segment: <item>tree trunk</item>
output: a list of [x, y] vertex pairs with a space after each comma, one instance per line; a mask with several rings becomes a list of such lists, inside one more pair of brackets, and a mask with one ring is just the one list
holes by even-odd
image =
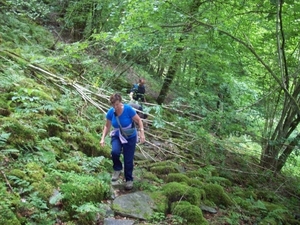
[[[265, 147], [261, 156], [261, 166], [267, 169], [269, 169], [275, 172], [279, 172], [281, 170], [290, 154], [292, 153], [298, 143], [300, 137], [300, 133], [295, 137], [291, 137], [292, 133], [293, 134], [300, 122], [300, 117], [299, 113], [292, 100], [286, 95], [286, 99], [283, 109], [281, 117], [273, 133], [271, 138], [269, 140], [265, 145]], [[300, 102], [299, 89], [300, 91], [300, 85], [299, 83], [292, 96], [297, 98], [298, 100], [298, 106]]]
[[[172, 60], [166, 76], [164, 80], [164, 82], [159, 95], [157, 99], [157, 104], [162, 104], [165, 100], [169, 91], [171, 85], [176, 75], [177, 69], [180, 69], [180, 64], [181, 66], [180, 59], [180, 55], [184, 48], [178, 47], [177, 46], [175, 54]], [[202, 3], [201, 1], [195, 0], [194, 0], [189, 7], [190, 7], [190, 14], [192, 15], [198, 11], [198, 9]], [[189, 33], [192, 29], [192, 22], [194, 21], [188, 21], [183, 29], [183, 34]], [[184, 38], [184, 34], [180, 39], [180, 43], [181, 42], [186, 38]]]
[[157, 103], [160, 105], [165, 101], [165, 97], [166, 98], [169, 91], [171, 85], [175, 77], [178, 66], [176, 65], [180, 65], [178, 57], [179, 53], [183, 50], [178, 48], [177, 47], [175, 55], [172, 60], [171, 65], [169, 68], [163, 84], [161, 90], [157, 99]]
[[277, 81], [280, 85], [282, 91], [284, 91], [284, 96], [280, 120], [279, 120], [275, 129], [272, 134], [271, 138], [267, 142], [265, 146], [261, 156], [261, 160], [260, 165], [267, 169], [270, 169], [275, 172], [279, 172], [283, 167], [287, 159], [293, 151], [298, 143], [300, 135], [298, 134], [294, 138], [295, 131], [300, 122], [300, 84], [299, 79], [294, 76], [289, 76], [288, 67], [285, 51], [285, 36], [283, 30], [282, 9], [283, 1], [279, 1], [277, 7], [277, 19], [276, 23], [277, 39], [277, 50], [281, 79]]

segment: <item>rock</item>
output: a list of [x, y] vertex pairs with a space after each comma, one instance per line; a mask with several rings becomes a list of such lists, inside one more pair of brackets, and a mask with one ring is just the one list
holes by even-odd
[[104, 220], [104, 225], [133, 225], [135, 221], [133, 220], [129, 220], [117, 219], [111, 218], [107, 218], [105, 219]]
[[113, 202], [112, 207], [116, 214], [123, 216], [140, 219], [144, 220], [148, 219], [153, 213], [153, 210], [155, 207], [154, 203], [150, 196], [143, 192], [136, 192], [128, 194], [122, 195], [116, 198]]
[[202, 211], [204, 211], [212, 214], [216, 214], [217, 212], [217, 210], [211, 207], [203, 205], [200, 206], [200, 207]]

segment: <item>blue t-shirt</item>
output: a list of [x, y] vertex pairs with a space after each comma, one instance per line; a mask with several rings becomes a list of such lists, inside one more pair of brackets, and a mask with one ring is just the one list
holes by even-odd
[[[130, 106], [126, 104], [124, 104], [123, 112], [122, 113], [119, 117], [120, 125], [121, 123], [122, 128], [128, 127], [129, 125], [133, 123], [133, 119], [132, 118], [136, 115], [136, 111]], [[112, 126], [115, 128], [119, 128], [119, 125], [114, 114], [115, 110], [113, 107], [109, 109], [106, 115], [106, 119], [111, 121]], [[137, 136], [136, 135], [136, 131], [134, 134], [129, 137]], [[117, 132], [116, 135], [119, 135], [119, 132]]]

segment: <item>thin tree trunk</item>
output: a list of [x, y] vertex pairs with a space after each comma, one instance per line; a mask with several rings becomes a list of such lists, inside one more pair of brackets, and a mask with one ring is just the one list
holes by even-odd
[[[291, 138], [291, 136], [296, 129], [300, 122], [300, 115], [298, 115], [298, 111], [290, 99], [287, 101], [285, 101], [284, 108], [281, 118], [278, 123], [271, 137], [265, 146], [265, 148], [261, 157], [261, 166], [267, 169], [278, 172], [281, 170], [288, 157], [292, 152], [298, 142], [300, 136], [299, 135], [295, 138]], [[297, 101], [300, 102], [299, 96]], [[293, 97], [294, 95], [298, 93], [294, 93]], [[288, 98], [288, 96], [285, 97]]]
[[177, 69], [178, 69], [178, 65], [180, 65], [179, 61], [178, 60], [179, 57], [178, 56], [182, 50], [183, 49], [177, 48], [176, 51], [175, 55], [172, 60], [171, 65], [168, 70], [167, 74], [164, 80], [164, 82], [158, 97], [157, 99], [157, 103], [160, 105], [164, 102], [166, 98], [169, 91], [171, 85], [175, 77]]
[[[165, 100], [169, 91], [171, 85], [176, 75], [177, 70], [180, 69], [181, 62], [180, 57], [180, 55], [184, 48], [178, 47], [177, 46], [175, 54], [172, 60], [166, 76], [164, 80], [164, 82], [159, 95], [157, 99], [157, 104], [162, 104]], [[202, 2], [197, 0], [195, 0], [191, 3], [190, 8], [190, 13], [191, 15], [197, 12]], [[185, 34], [191, 31], [192, 29], [192, 23], [195, 21], [189, 21], [185, 27], [184, 26], [183, 33]], [[181, 42], [185, 39], [184, 35], [180, 38], [180, 42]]]

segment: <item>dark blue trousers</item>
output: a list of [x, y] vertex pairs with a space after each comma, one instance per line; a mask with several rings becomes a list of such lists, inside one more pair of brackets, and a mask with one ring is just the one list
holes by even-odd
[[113, 164], [113, 169], [116, 171], [121, 171], [123, 168], [120, 158], [122, 152], [124, 159], [124, 174], [126, 181], [133, 181], [133, 177], [132, 172], [133, 174], [134, 160], [134, 154], [136, 146], [136, 136], [135, 136], [126, 140], [129, 142], [127, 143], [122, 144], [118, 136], [113, 136], [111, 139], [112, 150], [111, 153]]

